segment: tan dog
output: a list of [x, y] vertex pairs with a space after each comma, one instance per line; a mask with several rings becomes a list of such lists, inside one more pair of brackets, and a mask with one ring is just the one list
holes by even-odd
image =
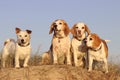
[[73, 34], [72, 43], [72, 51], [74, 58], [74, 65], [77, 66], [85, 66], [85, 59], [84, 59], [87, 52], [87, 48], [84, 43], [84, 39], [85, 39], [88, 33], [89, 36], [90, 32], [90, 31], [86, 24], [82, 23], [77, 23], [72, 27], [71, 32]]
[[105, 73], [108, 73], [108, 66], [107, 62], [108, 52], [108, 47], [106, 43], [108, 40], [102, 40], [98, 35], [94, 33], [95, 34], [90, 34], [86, 39], [86, 45], [90, 48], [88, 49], [89, 61], [89, 71], [88, 69], [89, 72], [92, 71], [93, 60], [99, 61], [103, 61], [104, 63]]
[[18, 28], [15, 29], [17, 37], [17, 39], [16, 43], [14, 39], [8, 39], [5, 41], [3, 50], [2, 55], [2, 61], [3, 67], [5, 67], [5, 63], [8, 56], [13, 54], [15, 57], [15, 67], [18, 68], [20, 67], [20, 63], [19, 60], [24, 60], [24, 62], [23, 67], [27, 67], [28, 66], [28, 62], [30, 57], [31, 50], [30, 41], [30, 35], [32, 31], [30, 30], [26, 30], [24, 31]]
[[[51, 47], [49, 52], [44, 54], [43, 57], [43, 59], [48, 56], [45, 55], [52, 54], [53, 60], [52, 58], [53, 64], [64, 64], [66, 61], [68, 65], [71, 65], [71, 61], [70, 48], [70, 41], [69, 32], [69, 28], [66, 22], [63, 20], [57, 19], [59, 20], [56, 20], [51, 24], [49, 34], [53, 33], [54, 32], [51, 45], [53, 47]], [[52, 53], [49, 53], [50, 52]]]

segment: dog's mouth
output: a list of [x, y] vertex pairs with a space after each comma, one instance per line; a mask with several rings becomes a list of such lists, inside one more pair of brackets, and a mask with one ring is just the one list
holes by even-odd
[[27, 41], [26, 43], [24, 39], [21, 39], [21, 44], [23, 44], [23, 45], [27, 43]]
[[29, 42], [25, 42], [24, 38], [23, 40], [22, 38], [19, 43], [18, 41], [18, 45], [22, 47], [25, 47], [29, 45], [30, 43]]

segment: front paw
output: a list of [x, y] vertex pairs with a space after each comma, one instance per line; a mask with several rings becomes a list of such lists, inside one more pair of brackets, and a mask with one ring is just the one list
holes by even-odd
[[15, 66], [16, 69], [19, 69], [21, 67], [19, 66]]
[[88, 69], [88, 72], [91, 72], [92, 70], [93, 69]]
[[26, 64], [24, 64], [23, 67], [26, 68], [29, 66]]
[[54, 65], [58, 65], [58, 63], [53, 63]]

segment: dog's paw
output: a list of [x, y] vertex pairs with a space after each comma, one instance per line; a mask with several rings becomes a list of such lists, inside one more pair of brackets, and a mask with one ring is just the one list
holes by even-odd
[[26, 64], [24, 64], [23, 67], [26, 68], [29, 66]]
[[91, 72], [93, 70], [89, 69], [88, 68], [88, 72]]
[[15, 66], [16, 69], [19, 69], [21, 67], [19, 66]]

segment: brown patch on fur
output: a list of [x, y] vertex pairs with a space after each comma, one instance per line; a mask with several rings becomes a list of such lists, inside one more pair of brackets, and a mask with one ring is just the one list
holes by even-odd
[[108, 56], [108, 47], [105, 41], [106, 40], [102, 40], [102, 41], [104, 45], [104, 49], [106, 54], [106, 59]]
[[30, 30], [26, 30], [28, 34], [31, 34], [33, 32]]
[[22, 30], [19, 28], [14, 29], [16, 30], [16, 34], [17, 34]]
[[4, 46], [9, 42], [5, 41], [4, 44]]
[[91, 34], [92, 40], [93, 38], [93, 47], [95, 50], [98, 46], [99, 48], [100, 43], [101, 45], [101, 40], [99, 36], [98, 35], [94, 33], [95, 34]]
[[49, 35], [50, 34], [53, 32], [53, 29], [54, 31], [53, 26], [54, 22], [53, 22], [50, 27]]
[[73, 35], [74, 36], [78, 35], [77, 34], [76, 29], [75, 31], [76, 24], [75, 24], [70, 31]]
[[90, 29], [86, 26], [88, 25], [83, 25], [85, 26], [85, 30], [88, 34], [89, 36], [90, 34]]
[[67, 23], [63, 20], [65, 26], [64, 30], [64, 34], [67, 36], [68, 35], [70, 31]]
[[[67, 36], [68, 35], [70, 31], [67, 23], [63, 20], [61, 20], [64, 24], [64, 34]], [[58, 21], [56, 20], [51, 24], [49, 34], [51, 34], [53, 32], [54, 28], [53, 24], [54, 26], [54, 22]], [[58, 18], [58, 20], [59, 20], [59, 19]]]

